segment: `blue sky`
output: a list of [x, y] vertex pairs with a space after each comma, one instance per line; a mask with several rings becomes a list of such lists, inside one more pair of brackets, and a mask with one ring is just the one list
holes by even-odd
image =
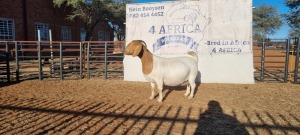
[[[289, 8], [285, 6], [284, 1], [285, 0], [253, 0], [253, 5], [254, 7], [258, 7], [263, 4], [271, 5], [275, 7], [280, 14], [283, 14], [288, 13], [289, 9]], [[284, 24], [274, 35], [271, 35], [268, 37], [273, 38], [286, 38], [288, 37], [288, 33], [289, 27], [286, 23], [285, 21]], [[137, 3], [152, 2], [160, 2], [165, 0], [136, 0]]]

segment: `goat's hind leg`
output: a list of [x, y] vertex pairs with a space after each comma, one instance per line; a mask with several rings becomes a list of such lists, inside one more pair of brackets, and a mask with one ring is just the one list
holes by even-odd
[[194, 96], [194, 92], [196, 87], [196, 83], [194, 82], [190, 82], [191, 91], [189, 97], [187, 98], [192, 99]]
[[186, 90], [185, 94], [183, 95], [188, 96], [190, 95], [190, 88], [191, 88], [190, 84], [188, 84]]

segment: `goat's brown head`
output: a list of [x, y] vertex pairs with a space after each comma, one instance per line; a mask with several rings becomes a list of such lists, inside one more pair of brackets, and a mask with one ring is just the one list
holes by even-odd
[[125, 49], [125, 54], [128, 55], [132, 55], [134, 57], [138, 55], [140, 54], [138, 53], [140, 53], [142, 49], [145, 44], [145, 42], [141, 40], [134, 40], [130, 42]]
[[142, 65], [142, 69], [144, 74], [148, 74], [152, 72], [153, 64], [153, 57], [152, 53], [147, 50], [146, 43], [144, 41], [140, 40], [134, 40], [130, 42], [125, 49], [125, 54], [128, 55], [132, 55], [133, 57], [138, 56], [140, 59], [141, 57]]

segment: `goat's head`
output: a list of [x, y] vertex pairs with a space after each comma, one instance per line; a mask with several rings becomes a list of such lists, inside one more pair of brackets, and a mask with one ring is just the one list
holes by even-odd
[[146, 45], [144, 41], [140, 40], [134, 40], [130, 42], [125, 49], [125, 54], [128, 55], [132, 55], [134, 57], [138, 55], [140, 55], [138, 54], [142, 51], [143, 47], [144, 46]]

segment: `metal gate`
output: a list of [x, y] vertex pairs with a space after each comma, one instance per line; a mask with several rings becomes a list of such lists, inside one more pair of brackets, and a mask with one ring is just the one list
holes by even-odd
[[[1, 68], [0, 77], [0, 82], [18, 81], [32, 79], [78, 79], [95, 77], [107, 79], [114, 78], [123, 78], [123, 64], [122, 66], [123, 56], [124, 42], [98, 41], [100, 42], [56, 42], [44, 41], [40, 42], [36, 41], [0, 41], [0, 70]], [[114, 67], [118, 65], [118, 68]]]
[[255, 68], [254, 76], [256, 81], [265, 82], [288, 82], [299, 83], [299, 51], [299, 38], [294, 38], [292, 39], [274, 39], [264, 40], [260, 42], [253, 42], [253, 48], [254, 70]]
[[10, 60], [9, 55], [10, 57], [10, 52], [9, 43], [5, 42], [0, 42], [0, 80], [6, 80], [8, 82], [12, 81], [10, 79], [10, 71], [12, 70], [10, 64]]

